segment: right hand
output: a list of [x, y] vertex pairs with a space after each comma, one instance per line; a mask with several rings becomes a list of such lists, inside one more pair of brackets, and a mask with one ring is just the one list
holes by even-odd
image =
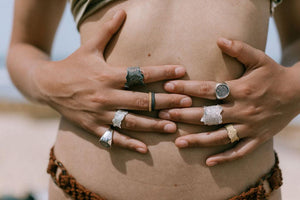
[[[39, 92], [45, 102], [56, 110], [66, 118], [87, 131], [94, 134], [99, 137], [108, 129], [110, 125], [115, 113], [117, 109], [134, 110], [148, 110], [148, 93], [146, 93], [123, 90], [126, 81], [127, 67], [113, 67], [107, 64], [103, 55], [106, 46], [113, 36], [121, 27], [125, 19], [126, 15], [124, 11], [120, 9], [111, 20], [99, 26], [99, 32], [94, 34], [96, 36], [88, 41], [66, 59], [59, 61], [52, 61], [40, 67], [34, 72], [33, 77], [35, 83], [39, 89]], [[176, 131], [176, 124], [173, 122], [129, 113], [122, 122], [122, 129], [135, 131], [162, 132], [171, 133]], [[185, 70], [182, 66], [167, 65], [165, 66], [155, 66], [141, 67], [144, 77], [144, 82], [147, 83], [170, 79], [174, 79], [179, 78], [185, 75]], [[156, 93], [156, 110], [179, 107], [187, 107], [191, 106], [192, 102], [191, 98], [185, 95]], [[113, 137], [113, 145], [115, 145], [134, 150], [143, 153], [147, 153], [147, 146], [142, 142], [122, 134], [115, 130]]]

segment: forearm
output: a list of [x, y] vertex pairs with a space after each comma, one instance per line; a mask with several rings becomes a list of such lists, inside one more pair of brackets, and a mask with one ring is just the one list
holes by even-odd
[[33, 45], [26, 43], [13, 43], [10, 48], [7, 59], [7, 66], [12, 80], [16, 87], [22, 92], [24, 96], [33, 101], [44, 102], [44, 98], [36, 84], [34, 75], [35, 70], [40, 67], [51, 61], [50, 60], [49, 55]]

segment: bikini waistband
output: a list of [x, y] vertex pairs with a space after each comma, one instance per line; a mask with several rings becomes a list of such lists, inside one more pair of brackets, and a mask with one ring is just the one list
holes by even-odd
[[[69, 174], [67, 170], [61, 162], [57, 160], [54, 154], [54, 146], [51, 149], [48, 167], [47, 171], [51, 176], [55, 184], [59, 187], [74, 200], [104, 200], [106, 199], [95, 193], [90, 191], [80, 184], [76, 180], [73, 176]], [[279, 167], [279, 161], [278, 156], [276, 152], [274, 152], [275, 156], [275, 163], [270, 172], [260, 178], [254, 186], [249, 187], [246, 191], [239, 195], [233, 197], [228, 200], [265, 200], [270, 195], [272, 191], [278, 189], [282, 184], [282, 175], [281, 171]], [[57, 170], [60, 169], [60, 172], [57, 177]]]

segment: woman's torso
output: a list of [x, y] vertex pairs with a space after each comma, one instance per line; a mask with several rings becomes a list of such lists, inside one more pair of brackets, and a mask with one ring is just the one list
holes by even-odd
[[[55, 146], [55, 152], [57, 157], [80, 183], [91, 190], [110, 200], [138, 200], [143, 199], [152, 200], [185, 199], [189, 200], [198, 199], [225, 199], [240, 193], [250, 185], [254, 184], [259, 177], [268, 172], [274, 163], [273, 145], [272, 141], [265, 143], [252, 153], [240, 160], [210, 168], [205, 166], [205, 160], [208, 156], [221, 151], [230, 147], [230, 145], [218, 147], [178, 149], [174, 143], [177, 136], [189, 133], [197, 133], [218, 128], [214, 127], [195, 126], [184, 124], [178, 124], [178, 133], [174, 134], [144, 133], [126, 132], [129, 136], [140, 139], [148, 145], [149, 152], [145, 155], [117, 147], [107, 150], [101, 147], [97, 138], [78, 128], [63, 118], [61, 122]], [[96, 23], [108, 21], [117, 9], [122, 8], [127, 12], [127, 18], [121, 31], [108, 46], [105, 55], [107, 62], [113, 66], [140, 66], [170, 64], [177, 64], [185, 66], [187, 70], [187, 75], [185, 79], [222, 81], [237, 78], [243, 73], [243, 67], [235, 60], [223, 55], [216, 45], [217, 38], [221, 36], [234, 39], [242, 40], [260, 49], [264, 49], [266, 40], [269, 14], [269, 0], [184, 0], [130, 0], [126, 1], [116, 1], [103, 8], [83, 22], [80, 29], [82, 43], [93, 37]], [[143, 90], [147, 91], [163, 92], [162, 82], [147, 85]], [[217, 103], [213, 101], [207, 101], [193, 98], [193, 107]], [[144, 112], [140, 114], [149, 114]]]

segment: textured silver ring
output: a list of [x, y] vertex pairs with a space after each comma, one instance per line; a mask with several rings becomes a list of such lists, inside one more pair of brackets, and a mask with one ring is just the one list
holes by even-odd
[[113, 134], [114, 130], [110, 127], [109, 129], [105, 131], [105, 132], [102, 136], [99, 141], [103, 147], [104, 146], [106, 148], [110, 148], [112, 146], [112, 142]]
[[218, 105], [213, 105], [215, 106], [210, 106], [204, 107], [204, 113], [201, 119], [201, 123], [202, 122], [206, 125], [217, 125], [222, 124], [222, 116], [221, 114], [223, 110], [222, 106]]
[[128, 113], [128, 111], [121, 110], [117, 110], [115, 114], [113, 119], [112, 120], [112, 125], [115, 127], [121, 128], [121, 125], [123, 120]]
[[144, 85], [144, 76], [141, 70], [140, 71], [140, 67], [128, 67], [127, 69], [127, 73], [125, 87], [127, 89], [132, 88], [130, 87], [134, 86]]
[[220, 100], [224, 99], [228, 97], [230, 93], [230, 89], [228, 85], [225, 83], [217, 83], [215, 88], [216, 98]]

